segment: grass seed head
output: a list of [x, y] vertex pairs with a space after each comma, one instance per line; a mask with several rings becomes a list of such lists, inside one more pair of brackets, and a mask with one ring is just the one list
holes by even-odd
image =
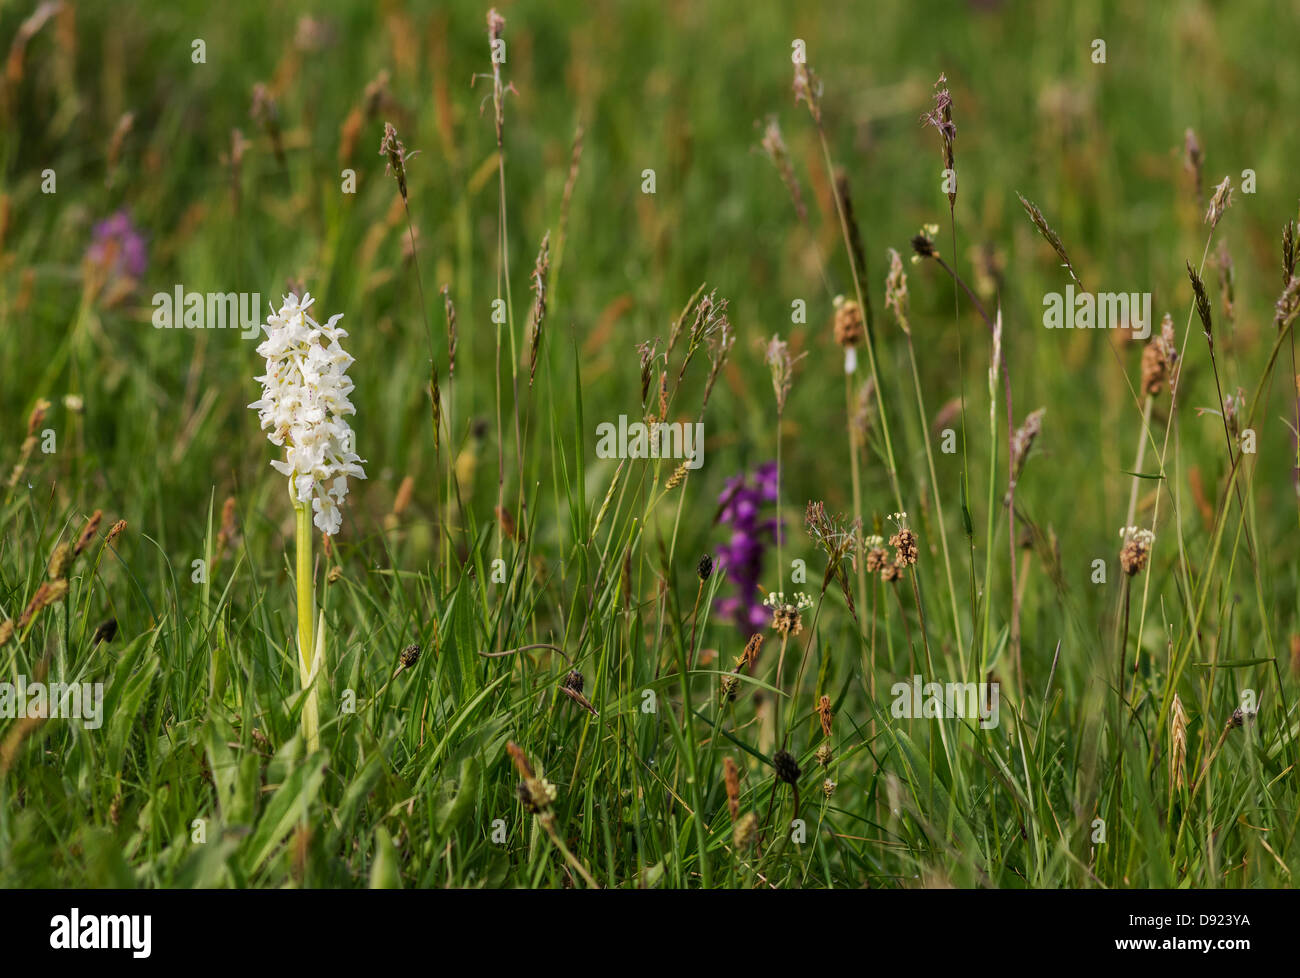
[[888, 250], [889, 268], [885, 285], [886, 293], [885, 304], [893, 313], [899, 325], [905, 333], [910, 335], [910, 323], [908, 317], [908, 287], [904, 264], [898, 252], [892, 248]]
[[1229, 393], [1225, 396], [1223, 404], [1223, 417], [1230, 436], [1235, 440], [1240, 434], [1240, 421], [1246, 406], [1245, 395], [1243, 389], [1239, 388], [1236, 394]]
[[752, 847], [757, 838], [758, 819], [754, 812], [747, 812], [736, 821], [733, 830], [733, 842], [737, 850], [746, 851]]
[[928, 224], [923, 226], [917, 235], [913, 236], [910, 243], [914, 253], [912, 259], [914, 264], [926, 258], [938, 258], [942, 256], [935, 246], [935, 241], [939, 229], [937, 224]]
[[794, 365], [807, 354], [792, 355], [788, 343], [774, 334], [767, 346], [764, 359], [769, 368], [777, 406], [778, 415], [782, 415], [792, 386]]
[[1290, 220], [1284, 225], [1282, 239], [1282, 254], [1283, 258], [1282, 271], [1283, 286], [1288, 285], [1294, 276], [1297, 258], [1297, 223]]
[[42, 583], [20, 617], [18, 623], [18, 629], [26, 628], [39, 612], [63, 599], [68, 594], [69, 586], [67, 579], [60, 579]]
[[[866, 274], [866, 260], [861, 231], [856, 216], [847, 172], [842, 168], [837, 168], [834, 173], [835, 191], [840, 211], [847, 234], [851, 261], [862, 283], [865, 297], [867, 287], [865, 282]], [[866, 300], [869, 306], [869, 296]]]
[[91, 642], [92, 647], [96, 646], [101, 643], [111, 643], [116, 636], [119, 628], [117, 619], [110, 617], [100, 622], [92, 633]]
[[499, 43], [501, 42], [506, 22], [504, 17], [493, 7], [487, 14], [487, 29], [489, 37], [492, 69], [494, 121], [497, 144], [499, 148], [503, 146], [504, 122], [504, 98], [507, 91], [512, 89], [508, 86], [503, 86], [499, 61], [497, 57]]
[[800, 187], [791, 162], [776, 116], [772, 115], [767, 118], [761, 143], [762, 148], [777, 170], [791, 197], [799, 221], [804, 224], [807, 220], [807, 210]]
[[547, 812], [556, 799], [557, 795], [557, 790], [553, 784], [542, 778], [521, 781], [517, 787], [517, 794], [524, 807], [530, 814], [541, 815]]
[[735, 674], [725, 674], [720, 679], [720, 701], [724, 704], [735, 701], [739, 692], [740, 680]]
[[408, 153], [395, 128], [391, 123], [385, 121], [384, 132], [378, 154], [387, 158], [386, 172], [395, 177], [403, 203], [408, 202], [408, 192], [406, 168], [406, 161], [414, 157], [416, 153]]
[[74, 548], [74, 556], [79, 556], [92, 543], [102, 520], [102, 510], [95, 510], [84, 526]]
[[547, 285], [550, 267], [550, 238], [548, 230], [544, 236], [537, 257], [531, 280], [535, 298], [532, 310], [532, 323], [529, 358], [529, 387], [533, 386], [540, 347], [543, 326], [547, 309]]
[[444, 300], [444, 309], [446, 321], [448, 341], [448, 372], [449, 380], [454, 380], [455, 364], [458, 338], [456, 309], [451, 297], [449, 284], [444, 284], [441, 289]]
[[1230, 176], [1226, 176], [1216, 187], [1205, 215], [1204, 222], [1210, 224], [1212, 229], [1216, 228], [1223, 215], [1232, 204], [1232, 189]]
[[1157, 336], [1152, 338], [1143, 349], [1141, 365], [1141, 382], [1143, 391], [1152, 396], [1158, 395], [1162, 390], [1168, 375], [1166, 359], [1163, 355], [1163, 344], [1161, 338]]
[[1300, 312], [1300, 277], [1291, 277], [1287, 283], [1275, 304], [1274, 327], [1280, 331], [1292, 323]]
[[795, 757], [789, 752], [784, 749], [780, 749], [773, 756], [773, 766], [777, 780], [790, 785], [796, 785], [802, 773]]
[[1187, 717], [1180, 699], [1175, 692], [1171, 712], [1171, 734], [1170, 747], [1171, 781], [1176, 791], [1185, 784], [1187, 739]]
[[1011, 440], [1012, 466], [1011, 486], [1018, 483], [1028, 457], [1034, 443], [1041, 431], [1045, 408], [1039, 408], [1028, 415], [1023, 423], [1014, 433]]
[[1196, 311], [1203, 327], [1204, 334], [1211, 351], [1213, 351], [1213, 334], [1211, 305], [1202, 278], [1188, 260], [1186, 267], [1192, 286], [1194, 294]]
[[802, 633], [802, 611], [812, 606], [812, 600], [805, 594], [801, 592], [794, 596], [792, 601], [787, 601], [784, 592], [770, 592], [763, 603], [772, 610], [771, 628], [785, 638]]
[[657, 360], [657, 339], [651, 339], [637, 345], [640, 371], [640, 402], [643, 410], [647, 407], [650, 387], [653, 379], [654, 367]]
[[724, 760], [724, 781], [730, 816], [733, 823], [737, 821], [739, 814], [739, 773], [737, 764], [732, 756], [726, 756]]
[[665, 490], [671, 490], [677, 488], [685, 479], [689, 471], [690, 465], [689, 460], [681, 463], [673, 472], [670, 476], [665, 485]]
[[872, 535], [865, 538], [863, 542], [865, 553], [865, 567], [868, 573], [877, 573], [883, 570], [890, 562], [888, 551], [884, 547], [884, 538], [879, 535]]
[[856, 301], [846, 299], [842, 296], [837, 296], [834, 301], [833, 332], [836, 343], [846, 349], [858, 346], [865, 336], [861, 309]]
[[[921, 117], [921, 122], [936, 129], [941, 137], [944, 166], [945, 170], [955, 172], [955, 163], [954, 144], [957, 130], [952, 117], [952, 99], [947, 84], [946, 75], [941, 74], [935, 83], [934, 108]], [[951, 188], [947, 194], [951, 208], [955, 206], [956, 192], [956, 183], [948, 184]]]
[[[231, 547], [237, 534], [237, 504], [234, 496], [228, 496], [223, 503], [221, 521], [215, 548], [215, 552], [219, 556], [225, 554]], [[107, 543], [119, 532], [119, 524], [125, 529], [125, 521], [119, 521], [110, 530]]]
[[1180, 356], [1177, 345], [1175, 329], [1172, 316], [1167, 313], [1163, 317], [1159, 336], [1153, 339], [1153, 343], [1158, 341], [1158, 352], [1163, 362], [1164, 373], [1167, 379], [1171, 395], [1176, 391], [1179, 373], [1179, 362]]
[[533, 814], [541, 815], [546, 813], [557, 797], [557, 788], [544, 778], [537, 776], [522, 749], [511, 740], [507, 745], [507, 749], [520, 776], [521, 780], [517, 787], [517, 793], [526, 810]]
[[795, 61], [793, 87], [796, 104], [802, 101], [807, 105], [810, 114], [815, 124], [820, 128], [822, 119], [821, 106], [821, 100], [823, 89], [822, 83], [806, 61]]
[[831, 702], [828, 696], [822, 695], [818, 703], [817, 712], [824, 737], [830, 737], [832, 729], [833, 717]]
[[35, 436], [40, 429], [51, 406], [51, 401], [44, 399], [38, 399], [35, 404], [28, 420], [27, 431], [27, 435], [31, 437]]
[[51, 556], [47, 570], [47, 575], [50, 580], [55, 580], [66, 578], [74, 560], [74, 556], [71, 545], [65, 542], [58, 545]]
[[1017, 193], [1019, 199], [1028, 216], [1043, 238], [1054, 250], [1076, 285], [1081, 290], [1085, 289], [1064, 247], [1062, 240], [1054, 229], [1049, 225], [1041, 211], [1036, 205], [1021, 194]]
[[1139, 573], [1147, 567], [1154, 538], [1154, 533], [1147, 529], [1134, 526], [1121, 528], [1120, 534], [1123, 542], [1120, 553], [1120, 563], [1124, 573], [1131, 577]]
[[900, 568], [916, 564], [919, 555], [918, 540], [916, 535], [909, 526], [907, 513], [901, 512], [889, 515], [890, 520], [894, 522], [898, 528], [896, 533], [890, 537], [889, 543], [896, 551], [894, 563]]

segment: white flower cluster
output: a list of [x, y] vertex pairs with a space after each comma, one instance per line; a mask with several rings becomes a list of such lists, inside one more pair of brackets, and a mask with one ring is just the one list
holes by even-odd
[[1125, 543], [1134, 541], [1148, 548], [1153, 544], [1155, 537], [1153, 531], [1136, 526], [1121, 527], [1118, 534]]
[[333, 315], [323, 327], [307, 313], [314, 300], [308, 292], [300, 300], [296, 294], [285, 295], [281, 308], [262, 325], [267, 337], [256, 350], [266, 361], [266, 373], [256, 378], [263, 386], [262, 398], [248, 406], [258, 411], [261, 427], [275, 446], [287, 446], [286, 460], [272, 460], [272, 466], [290, 479], [294, 498], [302, 504], [311, 503], [315, 524], [324, 534], [335, 535], [341, 527], [340, 505], [348, 493], [347, 477], [366, 478], [354, 448], [354, 434], [345, 418], [356, 411], [348, 397], [354, 386], [345, 374], [354, 359], [340, 347], [339, 340], [349, 334], [335, 325], [343, 315]]
[[805, 593], [800, 592], [792, 596], [793, 601], [787, 601], [785, 592], [769, 592], [762, 603], [766, 606], [772, 608], [780, 608], [789, 607], [802, 610], [812, 606], [814, 602]]

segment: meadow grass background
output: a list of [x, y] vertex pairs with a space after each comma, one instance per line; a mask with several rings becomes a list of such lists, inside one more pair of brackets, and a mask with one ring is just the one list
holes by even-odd
[[[128, 530], [75, 565], [69, 598], [0, 650], [4, 679], [37, 672], [107, 684], [104, 728], [0, 720], [0, 880], [6, 885], [584, 885], [575, 863], [606, 886], [1289, 886], [1296, 867], [1297, 507], [1289, 342], [1254, 406], [1259, 447], [1237, 482], [1248, 504], [1244, 535], [1234, 492], [1216, 538], [1229, 469], [1215, 384], [1199, 325], [1192, 325], [1165, 481], [1141, 481], [1139, 524], [1163, 493], [1141, 635], [1135, 610], [1126, 654], [1141, 650], [1131, 709], [1117, 699], [1118, 527], [1124, 526], [1142, 417], [1137, 388], [1141, 346], [1101, 332], [1047, 332], [1041, 299], [1069, 279], [1019, 206], [1017, 190], [1041, 206], [1090, 290], [1150, 292], [1184, 337], [1192, 302], [1184, 261], [1199, 265], [1208, 232], [1182, 153], [1188, 126], [1203, 146], [1205, 187], [1254, 169], [1257, 192], [1237, 195], [1214, 235], [1233, 256], [1233, 318], [1225, 318], [1218, 267], [1206, 263], [1223, 388], [1252, 395], [1270, 363], [1282, 225], [1297, 214], [1297, 4], [1025, 4], [772, 5], [506, 3], [505, 191], [516, 344], [525, 360], [529, 276], [542, 234], [552, 232], [551, 296], [535, 387], [520, 389], [526, 466], [508, 469], [506, 501], [528, 494], [525, 541], [499, 541], [495, 393], [498, 191], [492, 101], [483, 4], [336, 3], [306, 27], [307, 4], [66, 4], [20, 45], [31, 2], [0, 9], [0, 50], [9, 50], [0, 141], [0, 460], [16, 464], [33, 404], [47, 398], [58, 451], [34, 456], [0, 513], [0, 608], [17, 618], [42, 581], [50, 554], [98, 508]], [[815, 128], [791, 95], [791, 39], [802, 38], [820, 79], [830, 153], [847, 171], [865, 244], [879, 367], [904, 503], [921, 538], [922, 622], [907, 586], [873, 585], [861, 633], [834, 585], [790, 653], [809, 665], [785, 691], [807, 841], [789, 841], [793, 794], [773, 779], [761, 684], [721, 709], [716, 687], [749, 636], [707, 610], [730, 586], [715, 573], [695, 624], [704, 662], [683, 690], [699, 555], [726, 541], [716, 505], [726, 479], [776, 457], [776, 412], [762, 349], [776, 332], [801, 354], [782, 427], [785, 559], [804, 558], [814, 598], [826, 560], [802, 528], [805, 503], [853, 512], [842, 366], [817, 253], [836, 293], [854, 291]], [[353, 485], [343, 531], [316, 576], [331, 638], [323, 753], [303, 758], [293, 658], [292, 510], [253, 411], [262, 361], [235, 331], [152, 329], [153, 292], [257, 292], [276, 304], [292, 279], [349, 329], [357, 440], [370, 479]], [[938, 681], [962, 680], [937, 529], [949, 533], [963, 643], [977, 642], [987, 598], [995, 654], [1012, 614], [1006, 517], [999, 504], [988, 576], [988, 330], [934, 262], [907, 266], [919, 373], [929, 421], [964, 394], [968, 412], [945, 415], [968, 451], [934, 456], [944, 511], [934, 510], [906, 346], [881, 304], [886, 257], [932, 221], [942, 255], [974, 282], [974, 248], [994, 249], [1016, 419], [1045, 406], [1044, 427], [1016, 490], [1017, 525], [1040, 530], [1021, 560], [1023, 683], [1004, 678], [999, 727], [891, 718], [886, 690], [932, 645]], [[738, 341], [705, 413], [705, 466], [656, 504], [669, 469], [630, 461], [598, 523], [619, 462], [595, 458], [595, 424], [641, 413], [636, 343], [662, 336], [702, 281], [727, 298]], [[149, 267], [133, 292], [111, 303], [83, 287], [93, 224], [124, 208], [148, 239]], [[941, 71], [953, 92], [959, 186], [954, 253], [937, 134], [919, 123]], [[553, 822], [568, 859], [519, 802], [506, 740], [515, 741], [558, 788]], [[778, 117], [811, 214], [807, 231], [759, 143], [767, 115]], [[387, 119], [405, 142], [420, 280], [398, 191], [376, 151]], [[868, 525], [896, 510], [875, 427], [860, 478]], [[734, 842], [721, 765], [729, 755], [742, 769], [740, 806], [765, 820], [760, 846]], [[429, 418], [426, 321], [432, 322], [453, 434], [435, 451]], [[1189, 781], [1213, 757], [1200, 790], [1170, 789], [1172, 693], [1187, 708]], [[557, 643], [583, 673], [596, 718], [561, 695], [566, 661], [543, 650], [492, 659], [479, 651]], [[248, 112], [258, 81], [276, 96], [286, 163]], [[456, 461], [462, 498], [448, 550], [437, 544], [449, 462]], [[449, 284], [461, 327], [454, 382], [447, 375], [441, 285]], [[833, 763], [820, 769], [815, 704], [834, 701]], [[585, 132], [561, 253], [555, 249], [577, 125]], [[1259, 694], [1259, 714], [1214, 747], [1246, 688]], [[704, 391], [698, 362], [674, 401], [686, 421]], [[235, 498], [235, 544], [215, 560], [223, 502]], [[250, 141], [235, 185], [224, 159], [235, 127]], [[999, 393], [997, 488], [1006, 491], [1006, 426]], [[367, 112], [365, 87], [384, 70], [388, 100]], [[778, 641], [770, 636], [755, 678], [770, 683]], [[516, 453], [506, 353], [506, 459]], [[417, 666], [390, 678], [409, 643], [424, 648]], [[1154, 407], [1154, 446], [1163, 438], [1168, 393]], [[497, 554], [508, 562], [509, 586], [489, 582]], [[797, 591], [779, 580], [771, 551], [763, 586]], [[111, 617], [117, 636], [95, 645], [95, 625]], [[413, 502], [388, 520], [404, 477]], [[806, 300], [808, 324], [791, 324], [792, 300]], [[1094, 559], [1108, 561], [1108, 584], [1091, 582]], [[1105, 65], [1089, 60], [1094, 37], [1107, 41]], [[356, 170], [356, 194], [341, 193], [342, 169]], [[864, 666], [875, 646], [877, 698]]]

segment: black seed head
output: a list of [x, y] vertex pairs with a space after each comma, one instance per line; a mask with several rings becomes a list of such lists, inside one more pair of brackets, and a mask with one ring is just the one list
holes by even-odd
[[777, 751], [773, 758], [773, 764], [777, 779], [791, 785], [795, 785], [802, 773], [794, 756], [783, 749]]
[[700, 559], [697, 565], [697, 574], [701, 582], [707, 581], [711, 575], [713, 570], [713, 562], [712, 557], [708, 554], [704, 554]]

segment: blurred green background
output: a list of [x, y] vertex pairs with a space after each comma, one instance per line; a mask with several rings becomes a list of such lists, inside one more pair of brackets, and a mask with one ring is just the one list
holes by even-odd
[[[506, 170], [513, 300], [522, 321], [533, 259], [544, 232], [556, 234], [576, 128], [586, 130], [562, 260], [553, 283], [538, 434], [576, 410], [572, 365], [577, 350], [589, 429], [589, 495], [598, 503], [612, 470], [594, 459], [595, 422], [638, 411], [637, 342], [659, 334], [703, 280], [728, 298], [740, 342], [706, 416], [705, 502], [731, 474], [774, 456], [774, 409], [760, 348], [777, 331], [810, 355], [799, 364], [786, 422], [787, 503], [796, 516], [810, 497], [841, 511], [851, 508], [839, 360], [815, 255], [821, 249], [834, 291], [853, 291], [813, 127], [791, 92], [791, 41], [802, 38], [825, 89], [823, 109], [834, 156], [847, 170], [866, 244], [886, 397], [901, 435], [903, 492], [917, 499], [925, 468], [903, 346], [880, 306], [887, 246], [902, 250], [924, 222], [940, 224], [939, 249], [973, 282], [976, 248], [997, 258], [1017, 419], [1045, 405], [1045, 431], [1018, 493], [1026, 513], [1059, 533], [1067, 578], [1082, 586], [1092, 557], [1114, 555], [1141, 415], [1123, 375], [1136, 387], [1140, 347], [1101, 333], [1050, 333], [1041, 326], [1042, 296], [1068, 280], [1019, 207], [1016, 190], [1041, 205], [1091, 290], [1153, 292], [1155, 317], [1171, 311], [1181, 334], [1191, 302], [1183, 261], [1202, 256], [1204, 193], [1224, 176], [1255, 170], [1257, 193], [1238, 195], [1219, 232], [1233, 259], [1235, 310], [1219, 341], [1228, 389], [1252, 390], [1270, 345], [1272, 305], [1280, 284], [1279, 227], [1296, 213], [1300, 133], [1287, 122], [1300, 94], [1296, 2], [842, 4], [598, 3], [579, 5], [501, 2], [507, 46]], [[490, 67], [482, 3], [56, 3], [34, 32], [22, 30], [37, 5], [8, 2], [0, 12], [0, 51], [8, 50], [0, 143], [3, 196], [0, 274], [0, 458], [15, 455], [33, 402], [51, 398], [53, 426], [78, 449], [50, 461], [79, 505], [126, 518], [179, 556], [195, 551], [212, 498], [238, 493], [251, 518], [283, 530], [288, 511], [253, 411], [260, 360], [237, 332], [153, 330], [149, 296], [170, 290], [260, 292], [264, 307], [298, 281], [351, 331], [358, 445], [371, 477], [351, 495], [352, 543], [380, 524], [403, 477], [433, 478], [425, 390], [426, 314], [445, 354], [440, 287], [448, 282], [459, 311], [461, 341], [453, 397], [458, 452], [474, 420], [492, 419], [497, 202], [489, 83], [470, 81]], [[966, 391], [979, 439], [983, 437], [988, 334], [965, 300], [954, 326], [952, 284], [932, 265], [910, 267], [914, 328], [930, 414]], [[1289, 399], [1282, 382], [1261, 426], [1256, 487], [1265, 566], [1295, 551]], [[132, 293], [87, 299], [83, 261], [96, 222], [124, 209], [148, 240], [148, 269]], [[941, 71], [953, 91], [959, 189], [954, 257], [937, 133], [920, 125]], [[398, 196], [377, 148], [387, 119], [413, 152], [408, 178], [427, 308], [422, 309]], [[1226, 469], [1218, 417], [1183, 415], [1183, 451], [1211, 495]], [[763, 119], [778, 117], [810, 208], [812, 234], [800, 227], [778, 174], [759, 147]], [[1041, 651], [1059, 638], [1058, 611], [1028, 597], [1025, 643]], [[266, 83], [277, 104], [286, 165], [249, 109], [255, 83]], [[1212, 378], [1194, 335], [1188, 406], [1216, 404]], [[473, 486], [481, 520], [496, 499], [491, 427]], [[689, 549], [712, 547], [711, 507], [699, 504], [681, 530]], [[1184, 166], [1184, 131], [1193, 127], [1206, 157], [1201, 201]], [[878, 462], [866, 472], [866, 510], [893, 509]], [[1266, 593], [1294, 604], [1294, 569], [1264, 581]], [[938, 456], [940, 480], [955, 499], [961, 456]], [[1218, 317], [1223, 303], [1213, 254], [1205, 270]], [[230, 164], [234, 129], [249, 141], [236, 174]], [[808, 325], [790, 324], [791, 300], [808, 301]], [[971, 484], [982, 486], [983, 448], [971, 449]], [[537, 532], [558, 535], [563, 516], [545, 511]], [[343, 169], [356, 170], [356, 195], [340, 192]], [[656, 170], [657, 194], [641, 193], [643, 169]], [[416, 490], [415, 511], [427, 517], [432, 491]], [[57, 172], [57, 193], [41, 193], [43, 169]], [[1106, 597], [1097, 588], [1080, 598], [1096, 612]], [[1093, 39], [1106, 41], [1106, 63], [1091, 61]], [[191, 63], [193, 40], [206, 43], [206, 63]], [[81, 396], [85, 414], [68, 411], [66, 394]]]

